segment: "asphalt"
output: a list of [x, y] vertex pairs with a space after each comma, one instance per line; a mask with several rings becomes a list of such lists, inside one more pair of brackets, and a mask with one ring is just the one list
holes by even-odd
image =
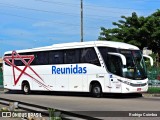
[[[49, 107], [66, 110], [67, 111], [72, 110], [87, 111], [91, 110], [95, 111], [99, 110], [104, 111], [112, 111], [117, 110], [124, 111], [128, 110], [129, 111], [141, 111], [148, 110], [155, 111], [159, 111], [159, 107], [160, 103], [159, 102], [160, 98], [156, 97], [157, 98], [153, 97], [153, 94], [149, 94], [145, 93], [144, 92], [143, 97], [124, 97], [126, 98], [120, 97], [121, 98], [114, 97], [94, 98], [87, 96], [79, 95], [81, 96], [69, 95], [64, 95], [61, 93], [60, 95], [47, 93], [48, 92], [38, 93], [33, 93], [30, 95], [23, 95], [22, 93], [18, 93], [18, 91], [5, 92], [5, 94], [2, 89], [1, 93], [1, 97], [4, 98], [10, 99], [19, 100], [19, 99], [24, 102], [29, 102], [29, 103], [42, 105], [48, 107]], [[143, 119], [147, 120], [144, 118], [132, 118], [134, 119], [139, 120]], [[129, 120], [126, 118], [122, 118], [122, 120]], [[112, 117], [111, 120], [115, 119], [113, 118]], [[109, 119], [110, 119], [110, 118], [106, 118]], [[119, 117], [118, 120], [120, 119]]]

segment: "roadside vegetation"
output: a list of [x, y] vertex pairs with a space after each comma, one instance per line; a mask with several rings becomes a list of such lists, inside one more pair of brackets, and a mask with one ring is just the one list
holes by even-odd
[[154, 62], [154, 66], [151, 67], [149, 64], [149, 61], [146, 61], [147, 69], [147, 75], [149, 80], [148, 85], [149, 83], [148, 93], [153, 94], [151, 93], [159, 94], [160, 92], [160, 65], [158, 61], [157, 60], [157, 56], [158, 55], [154, 54], [149, 55], [153, 58]]
[[149, 87], [148, 89], [148, 93], [153, 94], [151, 93], [159, 94], [160, 92], [160, 87]]
[[138, 16], [136, 12], [133, 12], [131, 16], [126, 16], [122, 15], [121, 18], [122, 19], [117, 21], [119, 22], [114, 22], [112, 23], [115, 28], [107, 28], [101, 27], [101, 30], [100, 35], [98, 39], [100, 40], [115, 41], [123, 42], [131, 44], [138, 46], [141, 50], [145, 47], [146, 47], [152, 50], [154, 53], [159, 55], [160, 57], [160, 24], [159, 26], [160, 20], [159, 18], [160, 14], [160, 9], [157, 10], [157, 11], [146, 17], [142, 16]]
[[131, 16], [126, 16], [122, 15], [121, 20], [117, 20], [119, 21], [111, 23], [116, 27], [112, 28], [109, 28], [101, 27], [101, 30], [100, 35], [98, 39], [100, 40], [113, 41], [123, 42], [135, 45], [139, 47], [142, 51], [145, 48], [152, 50], [152, 54], [150, 56], [153, 58], [154, 62], [154, 66], [151, 67], [150, 65], [150, 61], [148, 60], [144, 60], [146, 61], [147, 69], [147, 75], [149, 79], [149, 83], [148, 81], [149, 86], [148, 93], [160, 93], [160, 36], [160, 24], [159, 26], [160, 20], [160, 9], [159, 9], [150, 15], [145, 17], [143, 16], [138, 16], [136, 12], [133, 12]]

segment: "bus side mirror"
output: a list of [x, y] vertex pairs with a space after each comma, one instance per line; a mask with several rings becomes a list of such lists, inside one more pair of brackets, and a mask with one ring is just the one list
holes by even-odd
[[153, 58], [152, 57], [147, 55], [144, 55], [142, 56], [150, 59], [150, 65], [153, 66]]
[[109, 55], [112, 55], [120, 57], [122, 61], [122, 63], [125, 67], [126, 63], [126, 58], [123, 54], [111, 52], [108, 52]]

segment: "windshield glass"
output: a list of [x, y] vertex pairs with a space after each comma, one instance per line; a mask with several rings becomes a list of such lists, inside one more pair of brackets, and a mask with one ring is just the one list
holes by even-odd
[[[142, 54], [140, 50], [132, 50], [120, 49], [104, 47], [99, 47], [99, 49], [104, 60], [108, 71], [113, 74], [127, 78], [133, 79], [136, 80], [141, 80], [147, 78], [146, 71], [146, 67], [143, 59]], [[111, 52], [123, 54], [126, 58], [126, 66], [123, 66], [121, 58], [118, 56], [108, 54], [108, 52]]]
[[124, 55], [125, 56], [127, 61], [127, 65], [122, 69], [123, 76], [127, 78], [136, 79], [140, 80], [141, 79], [145, 79], [147, 77], [146, 72], [146, 68], [144, 60], [142, 54], [140, 50], [120, 50], [120, 53]]

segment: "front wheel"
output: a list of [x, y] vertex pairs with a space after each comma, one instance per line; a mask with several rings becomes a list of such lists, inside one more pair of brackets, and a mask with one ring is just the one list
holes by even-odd
[[29, 94], [30, 92], [30, 88], [29, 83], [25, 83], [22, 85], [22, 89], [24, 93], [25, 94]]
[[93, 96], [98, 98], [101, 97], [102, 97], [102, 90], [100, 85], [98, 84], [94, 84], [92, 87], [92, 91], [91, 91]]

